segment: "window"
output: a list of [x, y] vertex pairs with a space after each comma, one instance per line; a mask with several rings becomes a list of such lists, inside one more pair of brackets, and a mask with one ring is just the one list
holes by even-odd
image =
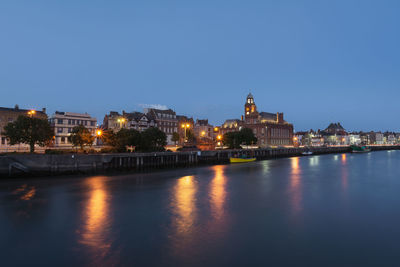
[[69, 126], [71, 123], [71, 119], [69, 119], [68, 122]]
[[95, 122], [93, 121], [91, 121], [91, 126], [95, 126]]
[[62, 133], [63, 132], [63, 128], [62, 127], [58, 127], [57, 130], [58, 133]]
[[1, 140], [1, 144], [4, 145], [5, 145], [6, 137], [2, 137]]
[[8, 118], [8, 122], [13, 122], [13, 118]]
[[59, 124], [63, 124], [63, 119], [57, 119], [57, 123]]
[[72, 128], [69, 127], [67, 131], [69, 132], [67, 133], [71, 133], [72, 132]]
[[65, 143], [65, 137], [61, 137], [61, 143]]

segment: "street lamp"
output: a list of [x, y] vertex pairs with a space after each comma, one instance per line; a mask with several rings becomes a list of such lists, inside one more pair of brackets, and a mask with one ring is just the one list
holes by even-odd
[[185, 124], [184, 122], [181, 126], [184, 130], [185, 129], [184, 133], [185, 133], [184, 141], [186, 142], [187, 134], [187, 129], [190, 128], [190, 124], [188, 123]]
[[120, 125], [120, 128], [122, 128], [122, 124], [125, 123], [126, 119], [124, 118], [118, 118], [118, 120], [117, 120]]
[[101, 137], [103, 133], [102, 130], [97, 130], [96, 133], [97, 136], [100, 137]]
[[33, 117], [34, 114], [35, 116], [36, 112], [35, 110], [30, 110], [29, 112], [28, 110], [28, 115], [31, 117]]

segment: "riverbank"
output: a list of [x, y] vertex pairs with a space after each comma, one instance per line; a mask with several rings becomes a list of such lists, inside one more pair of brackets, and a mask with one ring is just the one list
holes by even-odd
[[[17, 177], [24, 176], [28, 177], [39, 176], [52, 176], [70, 174], [96, 174], [123, 171], [139, 172], [156, 169], [186, 167], [200, 165], [227, 164], [231, 156], [237, 153], [245, 154], [256, 157], [259, 160], [269, 159], [283, 157], [299, 156], [307, 149], [303, 148], [264, 148], [266, 149], [242, 150], [224, 150], [193, 152], [172, 152], [138, 153], [86, 154], [70, 154], [54, 155], [32, 154], [13, 154], [0, 156], [0, 177]], [[318, 147], [306, 148], [311, 151], [316, 155], [320, 154], [343, 153], [350, 152], [349, 146], [336, 146], [334, 147]], [[385, 150], [399, 150], [400, 146], [371, 146], [372, 151]]]

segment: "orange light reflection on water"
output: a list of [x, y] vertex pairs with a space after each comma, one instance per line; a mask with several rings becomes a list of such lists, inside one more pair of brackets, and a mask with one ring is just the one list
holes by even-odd
[[224, 174], [224, 169], [225, 167], [221, 165], [218, 165], [213, 167], [214, 172], [215, 170], [215, 175], [210, 184], [210, 200], [211, 208], [214, 219], [218, 220], [222, 218], [224, 214], [224, 206], [226, 199], [227, 192], [226, 191], [226, 178]]
[[87, 246], [94, 262], [101, 262], [108, 253], [111, 246], [110, 240], [108, 235], [108, 231], [110, 226], [109, 205], [108, 206], [109, 194], [107, 191], [103, 177], [94, 177], [89, 179], [85, 182], [89, 189], [89, 198], [85, 206], [83, 217], [83, 224], [81, 232], [81, 236], [79, 243]]
[[342, 157], [342, 163], [346, 163], [347, 159], [347, 155], [346, 154], [342, 154], [341, 159]]
[[173, 190], [174, 196], [172, 206], [173, 210], [176, 214], [175, 227], [178, 233], [182, 233], [183, 234], [189, 232], [196, 218], [196, 213], [195, 196], [197, 189], [197, 185], [194, 180], [194, 176], [184, 176], [186, 177], [179, 178]]

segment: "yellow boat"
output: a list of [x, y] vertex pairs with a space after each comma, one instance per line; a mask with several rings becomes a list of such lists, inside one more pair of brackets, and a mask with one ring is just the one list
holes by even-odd
[[230, 159], [230, 163], [243, 163], [256, 161], [256, 158], [235, 158], [231, 157]]

